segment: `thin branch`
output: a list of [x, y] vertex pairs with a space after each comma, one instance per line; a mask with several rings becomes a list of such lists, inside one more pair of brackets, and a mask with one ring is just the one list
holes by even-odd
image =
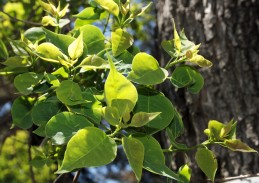
[[[28, 149], [29, 163], [32, 159], [32, 155], [31, 151], [32, 143], [31, 145], [32, 139], [32, 129], [30, 129], [29, 137], [28, 141], [29, 141], [28, 145]], [[34, 174], [32, 165], [30, 164], [29, 166], [30, 176], [32, 183], [36, 183], [35, 176]]]
[[38, 23], [25, 20], [18, 19], [15, 17], [14, 17], [7, 13], [2, 10], [0, 10], [0, 12], [4, 13], [6, 15], [13, 20], [17, 22], [20, 21], [18, 22], [22, 22], [26, 24], [29, 24], [37, 26], [41, 26], [41, 23]]
[[57, 183], [58, 181], [64, 174], [61, 174], [58, 176], [57, 177], [53, 182], [53, 183]]
[[78, 170], [76, 173], [75, 177], [74, 175], [73, 183], [77, 183], [78, 181], [78, 177], [79, 179], [80, 173], [82, 171]]
[[244, 179], [255, 177], [259, 177], [259, 173], [255, 174], [250, 174], [237, 176], [224, 178], [220, 179], [215, 179], [215, 182], [225, 182], [233, 180]]

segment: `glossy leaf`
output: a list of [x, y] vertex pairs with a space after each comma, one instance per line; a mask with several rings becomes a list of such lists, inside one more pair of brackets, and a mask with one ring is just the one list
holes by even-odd
[[13, 124], [18, 127], [23, 129], [27, 129], [31, 127], [33, 123], [31, 116], [31, 109], [32, 105], [31, 104], [28, 100], [28, 99], [24, 97], [20, 97], [16, 99], [15, 99], [12, 105], [11, 113], [12, 115]]
[[154, 113], [155, 112], [161, 112], [161, 114], [156, 118], [151, 121], [145, 125], [145, 131], [147, 131], [147, 133], [155, 133], [167, 127], [171, 122], [175, 114], [175, 110], [171, 102], [162, 94], [151, 89], [145, 88], [140, 88], [139, 87], [138, 92], [139, 95], [137, 104], [134, 110], [135, 113], [140, 112]]
[[81, 104], [85, 102], [87, 102], [83, 100], [83, 98], [82, 93], [80, 88], [78, 84], [72, 81], [68, 80], [64, 80], [56, 90], [57, 98], [63, 103], [67, 105], [76, 105]]
[[117, 150], [117, 146], [114, 140], [110, 138], [101, 130], [97, 128], [93, 127], [87, 127], [78, 131], [70, 140], [67, 145], [67, 149], [66, 149], [63, 162], [57, 173], [63, 173], [67, 172], [72, 171], [78, 168], [89, 167], [93, 167], [105, 165], [113, 161], [116, 156]]
[[98, 5], [99, 3], [99, 5], [110, 13], [116, 16], [120, 15], [119, 14], [119, 6], [112, 0], [104, 0], [106, 1], [100, 0], [94, 0]]
[[59, 80], [58, 79], [55, 75], [46, 73], [45, 74], [44, 76], [47, 82], [54, 87], [58, 87], [60, 84]]
[[60, 76], [66, 79], [67, 79], [69, 75], [68, 74], [66, 70], [65, 71], [64, 67], [60, 67], [60, 68], [53, 72], [51, 73], [55, 76]]
[[238, 139], [228, 139], [230, 140], [226, 140], [224, 143], [224, 145], [228, 148], [233, 151], [248, 152], [257, 152], [257, 151], [253, 149], [246, 144], [241, 141]]
[[196, 63], [198, 66], [203, 67], [211, 67], [212, 66], [212, 62], [211, 62], [203, 57], [204, 56], [198, 55], [195, 56], [190, 59], [190, 62]]
[[81, 115], [79, 115], [69, 112], [62, 112], [52, 117], [48, 122], [46, 126], [46, 135], [52, 139], [52, 143], [56, 145], [61, 145], [67, 143], [72, 136], [79, 130], [84, 128], [88, 126], [93, 126], [93, 124], [89, 122], [89, 120]]
[[165, 40], [163, 41], [162, 41], [161, 45], [164, 50], [172, 57], [176, 57], [177, 55], [177, 53], [175, 51], [174, 42], [171, 40]]
[[157, 117], [158, 117], [161, 112], [145, 113], [147, 112], [138, 112], [137, 114], [136, 112], [132, 118], [131, 123], [130, 122], [129, 126], [137, 127], [140, 127], [145, 125], [156, 118]]
[[164, 69], [159, 67], [158, 61], [152, 56], [146, 53], [142, 52], [137, 54], [136, 54], [132, 62], [132, 71], [129, 73], [128, 78], [129, 79], [137, 83], [147, 85], [153, 85], [161, 83], [165, 80], [168, 75], [168, 72]]
[[[186, 164], [180, 167], [178, 173], [180, 178], [184, 181], [181, 181], [181, 182], [185, 183], [189, 183], [190, 181], [191, 176], [192, 172], [192, 171], [188, 165]], [[180, 183], [180, 182], [179, 180], [178, 183]]]
[[88, 54], [96, 54], [103, 50], [105, 47], [105, 46], [104, 42], [105, 38], [101, 31], [98, 27], [91, 25], [85, 25], [81, 27], [80, 28], [80, 33], [83, 33], [83, 40], [86, 45], [88, 49]]
[[[137, 91], [134, 85], [124, 76], [117, 71], [110, 57], [109, 59], [110, 67], [110, 71], [104, 86], [104, 92], [106, 100], [107, 105], [111, 107], [117, 107], [117, 108], [120, 114], [121, 108], [123, 106], [117, 106], [117, 102], [121, 101], [119, 105], [124, 105], [122, 109], [128, 108], [128, 111], [132, 111], [137, 101], [138, 97]], [[115, 100], [114, 102], [112, 101]]]
[[111, 33], [112, 50], [112, 52], [115, 57], [119, 55], [125, 50], [130, 47], [133, 43], [133, 37], [126, 31], [120, 28], [117, 29]]
[[71, 43], [68, 48], [68, 52], [71, 59], [72, 58], [74, 60], [80, 57], [83, 53], [83, 47], [84, 49], [83, 41], [83, 37], [82, 33], [81, 33], [78, 38]]
[[122, 144], [123, 148], [128, 160], [130, 165], [134, 172], [138, 181], [140, 181], [141, 180], [142, 170], [144, 158], [144, 147], [143, 145], [138, 139], [134, 138], [123, 137], [122, 140]]
[[195, 155], [195, 159], [199, 167], [205, 174], [210, 180], [214, 181], [215, 176], [218, 166], [217, 161], [213, 152], [205, 148], [198, 148], [198, 149]]
[[151, 136], [147, 135], [134, 135], [134, 137], [141, 141], [144, 146], [145, 151], [144, 152], [144, 160], [143, 167], [147, 170], [153, 173], [154, 173], [171, 178], [172, 179], [179, 180], [179, 176], [165, 165], [165, 158], [162, 150], [159, 143], [156, 139]]
[[102, 115], [105, 120], [110, 124], [114, 126], [119, 125], [119, 124], [121, 120], [121, 116], [120, 116], [118, 111], [117, 108], [113, 107], [106, 107], [102, 108]]
[[43, 77], [43, 75], [41, 74], [37, 74], [33, 72], [28, 72], [19, 75], [15, 77], [14, 81], [14, 85], [19, 92], [25, 95], [27, 95], [33, 92], [33, 87], [39, 83]]
[[36, 41], [42, 40], [45, 36], [45, 33], [41, 27], [33, 27], [29, 29], [24, 32], [24, 36], [29, 40], [33, 42]]

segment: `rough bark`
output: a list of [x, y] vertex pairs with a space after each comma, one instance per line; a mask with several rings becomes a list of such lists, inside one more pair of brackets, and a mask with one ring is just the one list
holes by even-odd
[[[203, 55], [214, 63], [212, 68], [201, 71], [205, 79], [205, 86], [199, 95], [192, 95], [183, 90], [175, 91], [169, 83], [161, 87], [164, 93], [174, 101], [183, 117], [186, 129], [185, 134], [185, 141], [190, 145], [204, 141], [206, 137], [203, 132], [207, 125], [209, 119], [214, 119], [219, 121], [226, 122], [233, 118], [238, 120], [237, 136], [242, 140], [257, 150], [259, 147], [259, 138], [258, 134], [259, 130], [259, 113], [258, 109], [259, 101], [259, 51], [258, 47], [259, 39], [259, 1], [251, 0], [230, 0], [226, 1], [204, 0], [157, 0], [156, 3], [158, 30], [157, 36], [158, 44], [163, 40], [172, 38], [173, 34], [172, 21], [173, 16], [179, 29], [184, 28], [187, 36], [196, 43], [202, 43], [201, 52]], [[213, 147], [218, 158], [219, 166], [217, 177], [226, 177], [243, 174], [254, 173], [259, 173], [259, 158], [257, 153], [245, 153], [231, 152], [222, 148]], [[160, 47], [160, 53], [159, 58], [163, 66], [167, 62], [168, 58]], [[195, 164], [193, 164], [195, 178], [201, 178], [201, 174], [197, 169]]]

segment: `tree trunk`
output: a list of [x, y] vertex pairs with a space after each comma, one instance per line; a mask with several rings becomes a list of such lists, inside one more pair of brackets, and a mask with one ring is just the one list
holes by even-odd
[[[174, 18], [179, 31], [184, 27], [187, 37], [197, 44], [202, 42], [201, 49], [201, 54], [214, 63], [213, 67], [209, 69], [202, 69], [201, 72], [205, 79], [205, 85], [201, 92], [197, 95], [190, 94], [184, 90], [175, 91], [170, 83], [161, 86], [162, 91], [175, 103], [183, 117], [186, 129], [185, 134], [185, 142], [190, 145], [196, 144], [204, 141], [207, 137], [202, 133], [211, 118], [223, 122], [227, 122], [233, 118], [238, 121], [237, 130], [237, 137], [258, 151], [259, 143], [259, 138], [258, 134], [259, 130], [259, 113], [258, 109], [259, 101], [259, 51], [258, 47], [259, 39], [259, 1], [253, 0], [230, 0], [226, 1], [204, 0], [156, 0], [157, 22], [157, 34], [158, 46], [164, 39], [171, 39], [173, 35], [172, 18]], [[259, 158], [257, 153], [247, 153], [231, 152], [223, 148], [212, 146], [213, 150], [216, 154], [218, 158], [218, 169], [216, 178], [226, 177], [259, 172]], [[169, 60], [160, 46], [160, 54], [158, 56], [162, 66]], [[201, 178], [202, 174], [194, 163], [193, 164], [193, 178]], [[176, 156], [180, 162], [185, 161], [180, 156]], [[192, 151], [192, 163], [194, 162], [193, 153]]]

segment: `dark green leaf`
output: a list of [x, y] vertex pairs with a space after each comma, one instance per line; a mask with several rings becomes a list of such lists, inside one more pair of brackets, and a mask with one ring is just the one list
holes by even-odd
[[24, 32], [24, 36], [29, 40], [33, 42], [36, 41], [42, 40], [45, 36], [45, 33], [41, 27], [33, 27], [29, 29]]
[[137, 139], [135, 138], [131, 138], [123, 137], [122, 140], [122, 145], [125, 153], [128, 159], [129, 163], [133, 170], [136, 176], [138, 181], [140, 181], [141, 180], [142, 170], [144, 158], [144, 147], [142, 143]]
[[69, 112], [62, 112], [52, 117], [48, 122], [45, 129], [46, 133], [46, 135], [52, 139], [53, 144], [57, 145], [61, 145], [67, 143], [72, 136], [79, 130], [84, 128], [88, 126], [93, 126], [93, 124], [88, 121], [86, 117]]
[[13, 124], [18, 127], [22, 128], [23, 129], [27, 129], [31, 127], [33, 123], [31, 115], [31, 109], [32, 105], [31, 104], [28, 100], [27, 98], [23, 97], [19, 97], [13, 102], [11, 111], [12, 115]]
[[43, 77], [43, 74], [37, 74], [33, 72], [27, 72], [29, 73], [24, 73], [19, 75], [15, 77], [14, 82], [14, 84], [17, 90], [21, 93], [25, 95], [27, 95], [33, 92], [33, 87], [39, 83]]
[[6, 66], [13, 67], [17, 68], [15, 67], [27, 67], [31, 65], [32, 64], [28, 61], [28, 57], [17, 56], [11, 57], [10, 57], [4, 62], [1, 63], [5, 65]]
[[0, 58], [4, 58], [4, 59], [8, 58], [9, 55], [6, 47], [3, 41], [1, 39], [0, 42]]
[[69, 80], [64, 80], [66, 81], [61, 82], [60, 86], [56, 89], [57, 98], [63, 103], [67, 105], [76, 105], [81, 104], [87, 102], [83, 100], [83, 98], [81, 90], [78, 84], [74, 82]]

